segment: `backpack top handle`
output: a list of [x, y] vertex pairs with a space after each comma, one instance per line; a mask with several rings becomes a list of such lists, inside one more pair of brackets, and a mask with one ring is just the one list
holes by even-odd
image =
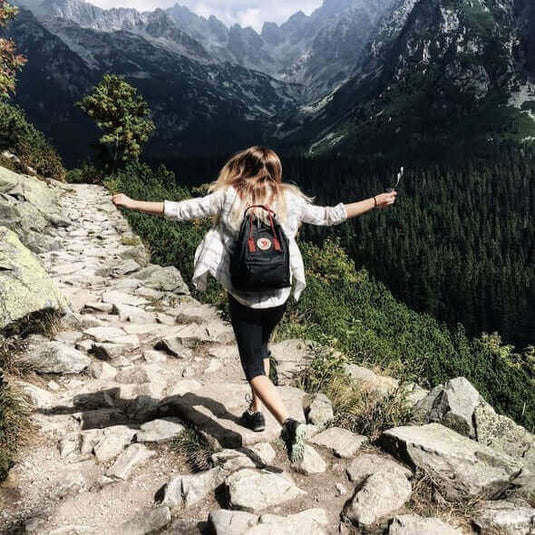
[[247, 207], [244, 211], [244, 218], [247, 214], [247, 213], [251, 208], [260, 207], [272, 214], [276, 216], [276, 214], [272, 209], [265, 205], [261, 204], [257, 204], [255, 205], [251, 205]]
[[[274, 227], [273, 216], [276, 215], [274, 211], [268, 207], [264, 205], [251, 205], [245, 209], [244, 213], [244, 217], [246, 217], [248, 210], [255, 207], [260, 207], [266, 210], [269, 214], [270, 224], [273, 234], [273, 245], [275, 250], [281, 251], [281, 245]], [[253, 219], [252, 215], [249, 215], [250, 226], [248, 244], [250, 252], [256, 252], [256, 245], [254, 241], [253, 234]]]

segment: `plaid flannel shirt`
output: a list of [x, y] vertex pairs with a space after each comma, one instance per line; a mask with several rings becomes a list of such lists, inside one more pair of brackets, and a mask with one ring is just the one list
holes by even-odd
[[[194, 258], [194, 273], [191, 281], [198, 290], [205, 292], [209, 273], [230, 293], [241, 303], [252, 308], [268, 308], [281, 305], [286, 302], [291, 293], [292, 287], [254, 292], [244, 292], [233, 289], [230, 274], [230, 254], [240, 228], [232, 224], [229, 215], [238, 196], [236, 189], [230, 185], [203, 197], [193, 198], [177, 202], [164, 200], [164, 217], [181, 221], [219, 215], [218, 222], [206, 234], [196, 250]], [[286, 191], [287, 211], [285, 223], [279, 221], [289, 240], [290, 268], [294, 299], [298, 301], [301, 293], [306, 286], [304, 266], [301, 254], [295, 239], [298, 228], [303, 223], [325, 226], [339, 224], [347, 220], [347, 213], [343, 203], [325, 207], [314, 205], [290, 191]], [[273, 208], [276, 213], [276, 204]]]

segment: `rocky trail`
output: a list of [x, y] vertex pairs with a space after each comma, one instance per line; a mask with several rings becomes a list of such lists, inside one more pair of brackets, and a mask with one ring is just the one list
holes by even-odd
[[[32, 249], [69, 306], [52, 338], [32, 334], [20, 362], [33, 372], [15, 380], [33, 403], [34, 436], [0, 487], [0, 529], [2, 533], [55, 534], [182, 534], [215, 533], [219, 535], [272, 534], [386, 533], [392, 535], [487, 533], [535, 534], [535, 511], [527, 500], [533, 494], [534, 436], [507, 418], [497, 415], [466, 379], [459, 378], [417, 396], [414, 423], [387, 431], [373, 447], [365, 436], [327, 425], [333, 414], [330, 402], [324, 395], [309, 396], [292, 385], [292, 373], [305, 363], [312, 349], [305, 340], [285, 340], [270, 347], [279, 363], [280, 391], [294, 417], [309, 424], [304, 461], [291, 465], [285, 456], [276, 421], [267, 414], [267, 429], [255, 434], [238, 423], [249, 390], [242, 373], [231, 327], [216, 309], [193, 300], [177, 269], [150, 264], [147, 252], [101, 186], [52, 184], [60, 205], [52, 223], [40, 230], [41, 238], [33, 234]], [[424, 473], [431, 481], [438, 502], [470, 503], [470, 519], [417, 516], [410, 500]], [[206, 470], [193, 472], [172, 442], [194, 429], [214, 450]], [[398, 383], [353, 365], [348, 370], [357, 382], [388, 391]], [[11, 205], [32, 203], [29, 195], [13, 196], [14, 173], [0, 175], [3, 197], [12, 196]]]

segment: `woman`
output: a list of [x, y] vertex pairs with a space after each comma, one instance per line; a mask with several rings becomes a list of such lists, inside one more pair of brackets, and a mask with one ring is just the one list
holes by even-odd
[[[202, 292], [206, 289], [208, 273], [216, 278], [228, 292], [231, 321], [236, 338], [242, 367], [252, 390], [252, 398], [249, 406], [242, 416], [242, 424], [255, 431], [261, 431], [266, 427], [260, 404], [268, 409], [282, 426], [281, 436], [286, 446], [289, 458], [293, 462], [302, 458], [305, 426], [288, 416], [287, 410], [269, 376], [269, 358], [268, 343], [272, 332], [283, 316], [292, 287], [244, 293], [232, 287], [229, 270], [230, 252], [239, 231], [245, 207], [262, 203], [273, 209], [289, 240], [290, 268], [296, 302], [306, 284], [302, 257], [294, 238], [301, 223], [320, 225], [334, 225], [363, 214], [374, 208], [382, 208], [395, 203], [396, 192], [384, 193], [362, 201], [328, 207], [317, 206], [294, 185], [282, 182], [282, 167], [278, 154], [267, 148], [255, 146], [235, 154], [224, 166], [215, 182], [210, 184], [208, 196], [179, 201], [148, 202], [133, 200], [122, 194], [113, 195], [112, 200], [117, 206], [178, 220], [190, 220], [214, 215], [214, 225], [208, 232], [196, 250], [192, 283]], [[256, 217], [265, 219], [265, 211], [254, 208]]]

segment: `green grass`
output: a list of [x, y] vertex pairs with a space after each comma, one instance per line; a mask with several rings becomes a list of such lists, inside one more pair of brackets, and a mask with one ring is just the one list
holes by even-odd
[[[26, 398], [13, 382], [13, 378], [23, 376], [33, 370], [21, 367], [16, 356], [28, 348], [25, 339], [28, 335], [36, 333], [51, 337], [59, 330], [59, 316], [56, 312], [44, 311], [40, 313], [29, 315], [4, 329], [0, 334], [0, 482], [6, 477], [9, 469], [17, 458], [18, 451], [29, 439], [33, 428], [30, 421], [31, 406]], [[2, 382], [2, 371], [4, 375]]]

